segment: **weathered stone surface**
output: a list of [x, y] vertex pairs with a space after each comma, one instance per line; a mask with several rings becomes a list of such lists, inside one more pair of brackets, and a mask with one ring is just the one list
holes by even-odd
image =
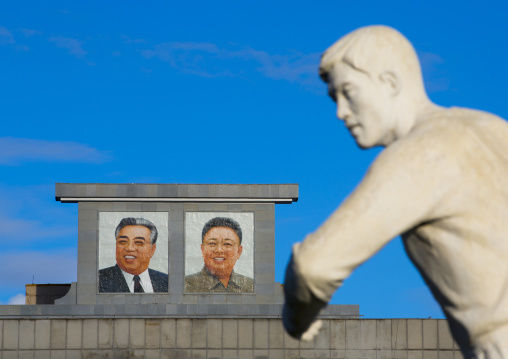
[[438, 349], [438, 335], [437, 320], [432, 319], [422, 320], [423, 340], [423, 349]]
[[99, 319], [98, 324], [98, 332], [99, 348], [104, 349], [112, 348], [113, 346], [113, 320], [111, 319]]
[[264, 349], [268, 348], [268, 341], [269, 325], [269, 321], [265, 319], [255, 319], [254, 321], [253, 319], [254, 329], [254, 348], [259, 349]]
[[192, 336], [191, 338], [192, 348], [199, 348], [203, 349], [207, 348], [207, 321], [204, 319], [192, 319]]
[[176, 346], [176, 320], [174, 319], [162, 319], [161, 324], [161, 347], [164, 348], [175, 348]]
[[423, 340], [422, 325], [422, 319], [407, 319], [408, 341], [408, 349], [422, 349], [423, 345], [422, 340]]
[[238, 348], [238, 321], [235, 319], [224, 319], [223, 322], [223, 348]]
[[376, 349], [380, 350], [387, 349], [391, 349], [392, 347], [391, 343], [392, 335], [392, 320], [376, 320]]
[[83, 319], [83, 349], [94, 349], [98, 348], [98, 319]]
[[361, 324], [360, 320], [347, 320], [346, 323], [346, 350], [356, 350], [361, 349]]
[[407, 319], [392, 319], [392, 349], [407, 349]]
[[160, 348], [160, 321], [158, 320], [154, 320], [148, 319], [146, 320], [145, 321], [145, 348]]
[[145, 319], [130, 319], [129, 328], [129, 343], [131, 348], [145, 348]]
[[241, 348], [253, 348], [253, 320], [251, 319], [247, 319], [243, 320], [240, 320], [238, 324], [238, 347]]
[[53, 319], [51, 322], [51, 349], [66, 349], [66, 333], [67, 321], [62, 319], [63, 320], [57, 319]]
[[209, 319], [211, 320], [207, 320], [207, 347], [210, 348], [222, 348], [222, 321], [218, 319]]
[[[330, 320], [330, 349], [346, 349], [346, 320]], [[345, 356], [345, 351], [344, 354]]]
[[19, 325], [19, 349], [25, 350], [28, 349], [35, 349], [35, 322], [32, 320], [20, 320]]
[[[4, 349], [4, 357], [24, 357], [45, 358], [51, 354], [57, 357], [74, 358], [88, 357], [121, 358], [173, 358], [177, 357], [188, 358], [227, 357], [258, 358], [364, 358], [390, 359], [399, 358], [429, 358], [450, 359], [461, 355], [452, 351], [453, 345], [444, 320], [429, 320], [411, 319], [411, 324], [406, 327], [406, 319], [359, 320], [334, 320], [324, 319], [323, 328], [314, 341], [306, 342], [295, 340], [282, 330], [280, 319], [138, 319], [117, 318], [119, 319], [82, 319], [50, 320], [44, 319], [15, 321], [7, 320], [0, 321], [2, 327], [8, 322], [6, 331], [0, 331], [11, 349]], [[399, 347], [408, 347], [404, 339], [407, 331], [411, 337], [415, 333], [424, 340], [414, 340], [423, 346], [425, 335], [436, 334], [436, 343], [447, 348], [395, 349]], [[65, 332], [65, 348], [51, 348], [50, 344], [63, 345], [50, 336], [61, 331]], [[371, 346], [372, 342], [360, 337], [372, 335], [375, 346], [369, 349], [352, 349], [353, 346]], [[23, 343], [21, 338], [29, 338], [31, 332], [35, 335], [32, 346], [36, 350], [28, 349], [30, 341]], [[17, 342], [8, 337], [17, 330], [20, 336]], [[436, 329], [424, 329], [427, 324]], [[177, 340], [181, 346], [186, 348], [177, 348]], [[32, 330], [29, 323], [33, 323]]]
[[438, 345], [440, 349], [453, 349], [454, 345], [453, 344], [453, 339], [450, 332], [449, 327], [447, 322], [439, 319], [438, 324]]
[[73, 320], [67, 320], [67, 349], [82, 349], [82, 320], [78, 319]]
[[376, 349], [376, 320], [362, 320], [360, 325], [361, 329], [361, 349]]
[[114, 335], [113, 342], [115, 348], [128, 348], [129, 344], [129, 319], [116, 319], [114, 322]]
[[[283, 348], [284, 347], [283, 340], [283, 331], [282, 322], [280, 321], [269, 321], [269, 329], [267, 333], [265, 334], [269, 336], [269, 343], [268, 347], [271, 349]], [[257, 333], [257, 335], [262, 335], [262, 333]]]
[[5, 320], [3, 325], [4, 329], [3, 340], [3, 348], [7, 350], [18, 350], [19, 335], [18, 331], [19, 331], [19, 320]]
[[178, 319], [176, 323], [176, 347], [179, 348], [190, 348], [191, 346], [191, 320], [189, 319]]

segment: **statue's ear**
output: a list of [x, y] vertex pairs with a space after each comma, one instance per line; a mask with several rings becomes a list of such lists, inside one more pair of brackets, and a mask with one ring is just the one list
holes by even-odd
[[402, 89], [402, 81], [400, 77], [396, 72], [390, 71], [383, 71], [379, 76], [380, 81], [386, 86], [388, 87], [388, 91], [394, 96], [398, 95]]

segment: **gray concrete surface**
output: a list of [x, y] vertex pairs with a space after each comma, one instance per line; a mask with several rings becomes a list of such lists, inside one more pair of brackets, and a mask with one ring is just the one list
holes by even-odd
[[205, 319], [201, 318], [129, 319], [77, 319], [0, 319], [1, 337], [0, 358], [194, 358], [360, 358], [449, 359], [462, 357], [452, 339], [445, 320], [423, 319], [324, 319], [323, 329], [312, 343], [300, 342], [288, 336], [283, 330], [281, 320], [269, 318], [247, 319]]

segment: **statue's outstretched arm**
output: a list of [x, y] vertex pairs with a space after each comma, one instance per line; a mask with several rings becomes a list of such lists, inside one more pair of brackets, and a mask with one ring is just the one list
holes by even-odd
[[356, 267], [372, 256], [394, 237], [429, 219], [429, 215], [458, 179], [454, 158], [447, 158], [439, 148], [423, 151], [417, 138], [408, 142], [402, 141], [401, 145], [395, 144], [386, 149], [376, 160], [362, 182], [351, 195], [316, 232], [307, 236], [303, 242], [294, 246], [292, 256], [287, 268], [284, 288], [286, 299], [283, 315], [284, 325], [290, 334], [299, 338], [308, 330], [321, 310], [331, 298], [335, 291]]

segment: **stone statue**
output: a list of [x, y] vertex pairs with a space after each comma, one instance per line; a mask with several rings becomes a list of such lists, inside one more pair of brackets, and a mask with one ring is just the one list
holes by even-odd
[[508, 123], [495, 115], [465, 108], [443, 108], [432, 103], [426, 95], [417, 56], [410, 42], [396, 30], [382, 26], [372, 26], [359, 29], [343, 37], [329, 48], [322, 57], [319, 70], [321, 78], [328, 84], [329, 95], [337, 104], [337, 117], [342, 119], [360, 148], [385, 146], [360, 184], [320, 228], [295, 245], [287, 269], [284, 288], [286, 300], [283, 315], [285, 328], [293, 337], [311, 340], [321, 327], [316, 317], [335, 291], [356, 267], [372, 256], [393, 238], [401, 233], [407, 253], [420, 272], [445, 313], [454, 338], [467, 358], [508, 358]]

